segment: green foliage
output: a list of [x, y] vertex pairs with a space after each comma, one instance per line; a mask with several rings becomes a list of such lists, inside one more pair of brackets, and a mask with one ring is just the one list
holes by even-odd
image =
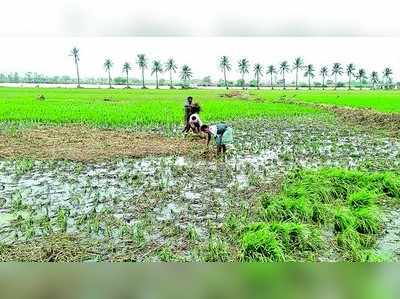
[[339, 252], [344, 259], [354, 261], [378, 261], [383, 258], [379, 255], [372, 251], [375, 243], [375, 237], [382, 229], [382, 221], [378, 205], [382, 196], [389, 200], [394, 199], [399, 200], [399, 188], [400, 176], [394, 173], [386, 172], [369, 172], [331, 168], [327, 169], [296, 171], [289, 175], [284, 183], [280, 194], [263, 194], [260, 199], [263, 207], [262, 220], [265, 222], [250, 224], [242, 234], [242, 248], [245, 259], [250, 260], [283, 260], [295, 255], [303, 255], [309, 252], [317, 253], [320, 246], [321, 227], [332, 231]]
[[[52, 123], [77, 123], [92, 124], [102, 126], [125, 126], [161, 124], [163, 125], [180, 124], [183, 119], [183, 110], [184, 99], [190, 95], [202, 106], [202, 121], [207, 122], [248, 118], [271, 117], [283, 117], [311, 115], [326, 115], [326, 112], [307, 107], [264, 101], [255, 101], [221, 97], [221, 90], [166, 90], [110, 89], [106, 90], [92, 89], [26, 89], [0, 88], [0, 121], [18, 121]], [[45, 94], [46, 101], [36, 101], [37, 93]], [[113, 99], [107, 102], [103, 99]]]

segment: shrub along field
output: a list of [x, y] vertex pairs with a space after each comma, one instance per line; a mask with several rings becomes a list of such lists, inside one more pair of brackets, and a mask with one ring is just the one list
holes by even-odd
[[[0, 88], [0, 261], [303, 261], [367, 261], [400, 260], [400, 138], [383, 128], [364, 126], [369, 114], [363, 114], [364, 123], [357, 126], [320, 107], [297, 105], [294, 100], [374, 109], [383, 112], [400, 112], [400, 104], [397, 91], [251, 90], [247, 91], [205, 90], [28, 89]], [[202, 106], [201, 117], [205, 122], [226, 121], [234, 127], [235, 147], [225, 158], [216, 157], [213, 146], [206, 150], [203, 140], [197, 136], [184, 136], [180, 133], [183, 119], [183, 103], [189, 94]]]

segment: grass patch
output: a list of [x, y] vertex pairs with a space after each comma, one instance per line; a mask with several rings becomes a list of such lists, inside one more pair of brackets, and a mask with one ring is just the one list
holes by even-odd
[[248, 225], [241, 235], [243, 256], [247, 260], [267, 260], [280, 261], [289, 259], [308, 258], [317, 255], [321, 245], [322, 229], [331, 231], [334, 237], [334, 242], [341, 259], [355, 261], [379, 261], [383, 258], [373, 250], [377, 234], [381, 232], [382, 226], [381, 212], [379, 206], [381, 199], [397, 202], [400, 196], [399, 191], [400, 174], [385, 172], [370, 172], [330, 168], [310, 171], [301, 171], [295, 172], [289, 176], [284, 183], [280, 194], [262, 194], [261, 199], [263, 210], [260, 218], [264, 221]]

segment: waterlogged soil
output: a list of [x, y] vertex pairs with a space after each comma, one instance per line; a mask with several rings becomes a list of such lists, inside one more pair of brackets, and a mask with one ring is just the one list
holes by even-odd
[[[360, 168], [375, 170], [400, 170], [400, 140], [370, 131], [357, 130], [338, 123], [331, 119], [296, 118], [243, 121], [232, 123], [235, 130], [235, 145], [226, 158], [216, 158], [211, 150], [199, 155], [181, 155], [151, 156], [140, 158], [122, 158], [101, 162], [18, 160], [0, 160], [0, 243], [0, 260], [41, 260], [64, 261], [61, 246], [53, 239], [65, 241], [65, 248], [81, 248], [76, 255], [66, 254], [73, 261], [79, 260], [144, 261], [167, 260], [191, 261], [208, 260], [234, 260], [238, 258], [239, 246], [235, 236], [226, 232], [233, 218], [250, 220], [255, 214], [259, 206], [258, 193], [268, 190], [277, 190], [284, 176], [290, 171], [301, 168], [331, 167]], [[399, 254], [398, 228], [399, 224], [395, 217], [388, 216], [385, 232], [377, 242], [379, 249], [394, 256]], [[390, 209], [391, 213], [398, 213], [397, 209]]]

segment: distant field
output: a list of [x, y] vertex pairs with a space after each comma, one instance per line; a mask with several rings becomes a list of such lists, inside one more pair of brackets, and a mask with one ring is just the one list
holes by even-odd
[[[272, 103], [268, 101], [243, 100], [234, 98], [224, 99], [219, 95], [226, 93], [224, 89], [218, 90], [132, 90], [62, 89], [34, 89], [0, 88], [0, 121], [29, 121], [63, 123], [84, 123], [113, 126], [142, 125], [161, 123], [166, 124], [174, 124], [182, 122], [183, 116], [183, 105], [187, 96], [192, 95], [195, 101], [200, 103], [202, 108], [202, 117], [204, 121], [228, 120], [248, 118], [284, 116], [297, 116], [324, 113], [316, 109], [287, 104]], [[42, 94], [46, 99], [41, 101], [36, 98]]]
[[[293, 98], [308, 102], [372, 108], [384, 112], [400, 112], [400, 91], [375, 91], [365, 90], [361, 91], [305, 90], [298, 91], [294, 90], [253, 90], [247, 91], [238, 98], [221, 98], [227, 92], [223, 89], [211, 90], [161, 90], [115, 89], [111, 90], [97, 89], [58, 89], [32, 88], [28, 89], [12, 88], [0, 88], [0, 121], [29, 121], [61, 123], [85, 123], [112, 126], [146, 125], [159, 123], [166, 124], [174, 124], [182, 122], [183, 104], [186, 97], [190, 95], [201, 104], [203, 120], [207, 122], [248, 118], [287, 116], [319, 115], [326, 112], [307, 107], [280, 103], [273, 103], [272, 100], [278, 99], [285, 95], [289, 98]], [[41, 101], [36, 98], [42, 94], [46, 99]], [[257, 101], [256, 97], [267, 101]]]
[[268, 99], [274, 99], [279, 98], [284, 95], [308, 102], [332, 104], [336, 105], [345, 106], [365, 108], [371, 108], [383, 112], [400, 112], [400, 90], [379, 90], [375, 91], [369, 90], [355, 90], [348, 91], [346, 90], [336, 90], [338, 91], [330, 90], [289, 90], [285, 91], [281, 90], [268, 91], [264, 90], [256, 92]]

